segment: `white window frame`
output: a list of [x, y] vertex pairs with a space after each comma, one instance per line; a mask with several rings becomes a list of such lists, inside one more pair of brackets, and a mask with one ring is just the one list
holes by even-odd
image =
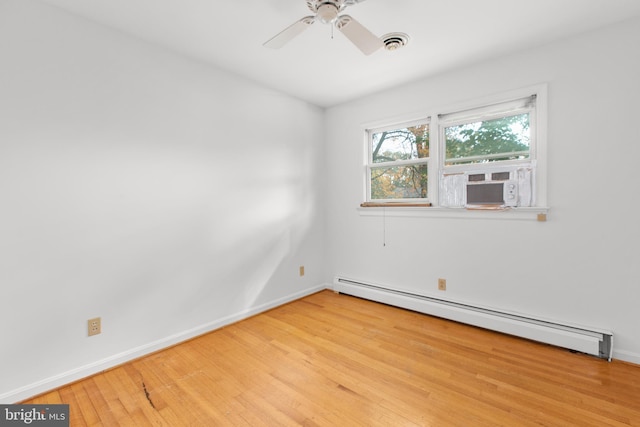
[[[431, 135], [432, 131], [431, 122], [429, 117], [422, 118], [373, 128], [366, 129], [367, 158], [365, 164], [365, 178], [366, 194], [365, 198], [366, 202], [385, 203], [430, 203], [429, 195], [431, 188], [431, 181], [432, 175], [430, 171], [432, 162], [431, 139]], [[381, 199], [371, 199], [371, 193], [372, 189], [371, 184], [372, 170], [382, 168], [386, 166], [400, 167], [401, 166], [412, 166], [415, 165], [427, 165], [429, 184], [426, 198], [419, 198]], [[372, 139], [373, 135], [378, 133], [410, 127], [425, 124], [429, 127], [429, 157], [405, 160], [398, 160], [390, 162], [373, 163], [373, 148]]]
[[[548, 100], [546, 84], [539, 84], [454, 105], [406, 115], [387, 120], [368, 123], [363, 125], [365, 144], [363, 203], [359, 209], [360, 215], [380, 215], [479, 218], [522, 219], [530, 219], [545, 220], [549, 209], [547, 205], [547, 106]], [[519, 100], [533, 95], [536, 96], [535, 112], [530, 116], [531, 134], [530, 157], [524, 162], [535, 165], [534, 183], [535, 203], [530, 207], [515, 207], [499, 211], [495, 210], [485, 211], [445, 207], [439, 205], [440, 180], [445, 168], [449, 171], [466, 169], [491, 168], [491, 163], [487, 166], [475, 164], [455, 165], [445, 166], [444, 157], [444, 130], [443, 123], [450, 124], [445, 118], [454, 117], [463, 120], [465, 111], [469, 111], [475, 117], [483, 108], [489, 117], [493, 106]], [[409, 123], [424, 123], [429, 122], [430, 136], [430, 155], [428, 163], [429, 182], [428, 199], [412, 199], [432, 203], [430, 208], [418, 208], [405, 206], [401, 203], [379, 201], [383, 203], [376, 207], [367, 207], [367, 202], [371, 202], [370, 173], [369, 165], [372, 160], [369, 132], [384, 129], [398, 129]], [[522, 159], [513, 162], [523, 163]], [[501, 167], [507, 163], [500, 162]], [[395, 208], [384, 209], [391, 206]]]

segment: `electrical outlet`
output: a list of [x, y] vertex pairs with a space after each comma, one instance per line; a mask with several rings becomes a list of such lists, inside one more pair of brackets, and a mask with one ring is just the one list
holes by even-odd
[[442, 291], [446, 291], [446, 279], [442, 278], [439, 278], [438, 281], [438, 289]]
[[304, 266], [300, 266], [299, 269], [299, 275], [300, 277], [304, 276], [305, 272], [305, 268]]
[[96, 335], [101, 333], [101, 319], [102, 318], [98, 317], [97, 318], [89, 319], [88, 322], [88, 336], [91, 336]]

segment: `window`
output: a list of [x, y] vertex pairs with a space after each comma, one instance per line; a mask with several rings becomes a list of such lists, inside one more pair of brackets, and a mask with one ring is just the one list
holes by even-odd
[[445, 166], [460, 164], [482, 163], [529, 158], [530, 136], [530, 128], [529, 113], [516, 115], [482, 120], [444, 127], [445, 143]]
[[416, 120], [366, 128], [367, 143], [366, 182], [366, 199], [363, 206], [383, 206], [432, 205], [449, 208], [510, 208], [544, 206], [545, 196], [544, 131], [543, 115], [538, 113], [546, 101], [546, 87], [542, 86], [515, 92], [503, 98], [494, 98], [471, 107], [454, 109], [446, 113], [434, 112]]
[[521, 161], [530, 159], [532, 146], [531, 129], [532, 115], [535, 110], [536, 95], [526, 98], [457, 113], [443, 115], [439, 116], [439, 124], [442, 130], [442, 137], [444, 144], [444, 166], [483, 164], [511, 161]]
[[370, 201], [397, 201], [416, 200], [427, 201], [429, 177], [428, 169], [430, 149], [429, 144], [429, 120], [417, 121], [387, 128], [372, 129], [367, 132], [369, 144], [369, 158], [367, 170]]

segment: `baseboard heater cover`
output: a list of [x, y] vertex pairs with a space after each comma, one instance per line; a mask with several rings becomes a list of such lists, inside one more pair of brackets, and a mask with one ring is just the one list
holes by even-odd
[[558, 323], [552, 321], [537, 319], [533, 317], [482, 307], [417, 294], [371, 283], [339, 277], [334, 277], [334, 291], [375, 301], [483, 328], [561, 347], [596, 356], [611, 361], [613, 350], [613, 334], [608, 331]]

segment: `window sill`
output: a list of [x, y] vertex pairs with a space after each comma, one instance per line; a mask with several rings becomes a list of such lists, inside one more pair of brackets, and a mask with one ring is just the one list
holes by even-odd
[[394, 208], [401, 207], [432, 207], [431, 203], [426, 202], [424, 203], [397, 202], [364, 202], [359, 206], [362, 208], [385, 208], [390, 207]]
[[531, 220], [543, 222], [547, 220], [548, 207], [526, 207], [493, 209], [452, 208], [440, 207], [433, 207], [427, 204], [395, 204], [387, 203], [385, 204], [363, 204], [357, 209], [360, 216], [412, 217], [437, 218], [470, 219], [525, 220]]

